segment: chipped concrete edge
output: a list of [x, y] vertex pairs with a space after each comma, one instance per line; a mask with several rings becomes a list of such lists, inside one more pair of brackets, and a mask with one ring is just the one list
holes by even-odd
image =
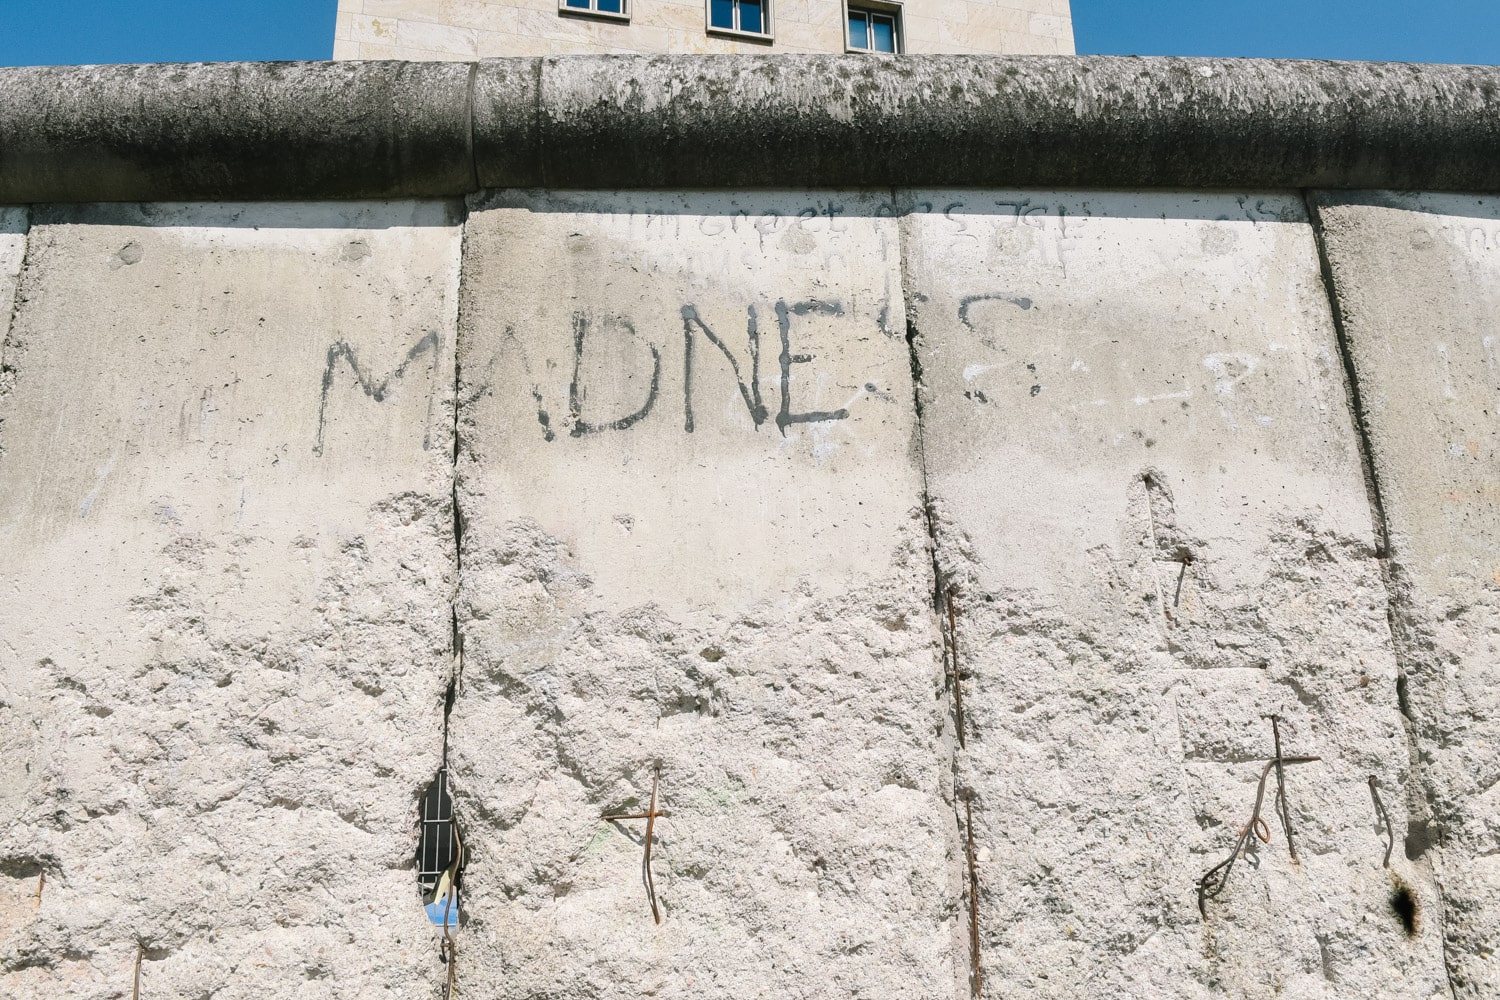
[[1500, 190], [1500, 67], [1230, 59], [1016, 56], [677, 56], [528, 57], [464, 62], [335, 62], [126, 65], [0, 69], [0, 202], [449, 197], [484, 187], [669, 188], [985, 186]]

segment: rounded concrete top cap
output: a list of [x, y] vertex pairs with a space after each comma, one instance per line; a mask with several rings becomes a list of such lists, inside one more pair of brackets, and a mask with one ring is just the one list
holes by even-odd
[[889, 187], [1356, 188], [1500, 191], [1500, 68], [1409, 64], [1117, 57], [790, 56], [575, 56], [459, 63], [349, 62], [134, 65], [0, 69], [0, 202], [451, 197], [490, 187], [621, 188]]

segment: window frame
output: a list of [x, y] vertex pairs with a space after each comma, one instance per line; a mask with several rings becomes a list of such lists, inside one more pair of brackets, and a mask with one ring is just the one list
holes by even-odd
[[632, 0], [621, 0], [621, 12], [606, 11], [598, 9], [598, 0], [588, 0], [589, 4], [587, 8], [571, 6], [567, 4], [566, 0], [558, 0], [559, 15], [564, 16], [603, 20], [621, 23], [629, 23], [631, 19], [632, 7]]
[[[843, 0], [843, 20], [845, 52], [866, 55], [876, 55], [883, 56], [900, 55], [906, 53], [906, 42], [904, 30], [903, 3], [893, 0]], [[850, 18], [852, 13], [874, 14], [890, 17], [894, 22], [894, 36], [895, 52], [887, 53], [871, 48], [862, 48], [853, 46], [850, 28]]]
[[[712, 23], [712, 14], [713, 0], [705, 0], [705, 27], [707, 35], [718, 36], [738, 40], [769, 44], [774, 43], [774, 0], [759, 0], [762, 10], [762, 22], [765, 29], [759, 33], [736, 28], [728, 28], [717, 26]], [[731, 0], [737, 6], [741, 0]]]

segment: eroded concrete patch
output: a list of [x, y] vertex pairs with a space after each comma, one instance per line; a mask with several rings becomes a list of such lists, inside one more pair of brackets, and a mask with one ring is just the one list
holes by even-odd
[[138, 946], [143, 950], [142, 996], [358, 996], [429, 993], [441, 975], [411, 872], [416, 796], [439, 762], [455, 571], [451, 507], [452, 386], [459, 233], [452, 205], [168, 205], [38, 208], [6, 361], [0, 527], [7, 590], [0, 604], [0, 675], [30, 744], [23, 795], [0, 818], [0, 882], [25, 904], [0, 910], [0, 993], [18, 996], [128, 997]]
[[[1338, 352], [1311, 231], [1296, 197], [937, 192], [915, 195], [905, 249], [922, 382], [923, 440], [945, 585], [956, 590], [959, 664], [966, 673], [967, 751], [959, 756], [959, 795], [972, 794], [981, 891], [981, 943], [987, 991], [1048, 996], [1430, 997], [1446, 991], [1438, 934], [1431, 923], [1410, 940], [1387, 902], [1391, 886], [1367, 778], [1392, 791], [1410, 781], [1406, 746], [1396, 707], [1396, 674], [1357, 443], [1346, 409]], [[1274, 755], [1270, 714], [1280, 715], [1285, 753], [1323, 759], [1285, 768], [1299, 863], [1293, 864], [1268, 791], [1264, 813], [1272, 840], [1237, 865], [1224, 892], [1200, 909], [1194, 883], [1229, 851], [1250, 816], [1263, 763]], [[1430, 877], [1397, 853], [1395, 869], [1428, 908], [1437, 900]]]
[[[24, 794], [31, 739], [26, 727], [19, 723], [22, 712], [19, 705], [20, 693], [12, 690], [4, 675], [0, 672], [0, 824], [7, 822], [14, 814]], [[13, 383], [11, 370], [6, 363], [6, 345], [13, 313], [17, 280], [23, 263], [29, 214], [25, 208], [0, 207], [0, 400], [8, 393]], [[4, 407], [0, 402], [0, 460], [3, 460], [5, 442]]]
[[1414, 822], [1406, 853], [1431, 858], [1444, 891], [1450, 964], [1457, 996], [1482, 997], [1500, 992], [1500, 684], [1500, 474], [1496, 474], [1500, 437], [1500, 200], [1490, 197], [1379, 194], [1318, 196], [1317, 205], [1327, 259], [1336, 287], [1389, 540], [1396, 630], [1422, 787], [1407, 801]]
[[[450, 728], [454, 782], [472, 853], [460, 989], [495, 997], [651, 995], [689, 997], [886, 996], [952, 998], [958, 985], [957, 871], [942, 718], [940, 666], [898, 270], [897, 227], [888, 205], [850, 195], [516, 195], [480, 201], [467, 224], [462, 317], [459, 495], [465, 525], [460, 615], [466, 642], [464, 678]], [[657, 820], [653, 867], [663, 922], [653, 922], [642, 877], [643, 821], [601, 822], [603, 813], [645, 811], [658, 763], [665, 820]]]

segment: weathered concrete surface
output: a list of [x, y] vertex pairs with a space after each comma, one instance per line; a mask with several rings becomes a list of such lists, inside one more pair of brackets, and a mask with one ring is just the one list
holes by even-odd
[[208, 199], [382, 198], [455, 194], [473, 188], [469, 99], [470, 67], [462, 64], [307, 62], [23, 67], [0, 70], [0, 202], [81, 202]]
[[[573, 57], [543, 60], [539, 94], [542, 182], [550, 186], [607, 187], [818, 185], [835, 186], [1025, 186], [1200, 187], [1413, 186], [1393, 178], [1422, 178], [1427, 188], [1500, 189], [1500, 133], [1493, 128], [1500, 68], [1263, 60], [1039, 56], [1015, 57], [909, 56], [886, 61], [855, 56]], [[481, 161], [478, 176], [489, 186], [538, 182], [492, 175]], [[486, 115], [476, 106], [476, 127]]]
[[[906, 225], [906, 262], [922, 375], [923, 445], [945, 583], [957, 590], [959, 666], [965, 671], [967, 752], [959, 754], [959, 794], [973, 794], [985, 984], [988, 995], [1182, 997], [1436, 997], [1446, 994], [1438, 921], [1424, 918], [1410, 939], [1388, 903], [1395, 879], [1409, 883], [1426, 915], [1439, 909], [1429, 873], [1397, 852], [1389, 874], [1367, 779], [1374, 774], [1394, 803], [1411, 779], [1396, 701], [1396, 673], [1357, 442], [1345, 403], [1338, 349], [1301, 200], [1282, 196], [1002, 193], [920, 193]], [[1285, 754], [1323, 757], [1285, 770], [1300, 864], [1293, 864], [1274, 806], [1275, 775], [1262, 812], [1272, 839], [1235, 867], [1225, 891], [1199, 911], [1195, 882], [1225, 856], [1250, 816], [1263, 763], [1273, 756], [1271, 713], [1280, 713]]]
[[1482, 998], [1500, 994], [1500, 723], [1500, 515], [1496, 461], [1500, 446], [1500, 362], [1496, 342], [1500, 305], [1500, 201], [1493, 197], [1375, 194], [1351, 198], [1329, 194], [1318, 199], [1322, 238], [1338, 297], [1388, 538], [1396, 631], [1420, 786], [1408, 798], [1412, 826], [1405, 852], [1431, 859], [1446, 898], [1448, 954], [1457, 996]]
[[[464, 680], [450, 721], [450, 760], [470, 856], [467, 927], [459, 950], [459, 993], [495, 997], [955, 997], [962, 981], [949, 749], [941, 738], [941, 674], [898, 269], [897, 228], [889, 207], [855, 195], [511, 195], [477, 203], [467, 225], [462, 307], [459, 499], [464, 525], [459, 619], [465, 631]], [[604, 813], [644, 811], [658, 763], [665, 819], [656, 821], [653, 865], [663, 922], [654, 925], [642, 879], [642, 821], [601, 822]]]
[[23, 207], [12, 207], [0, 206], [0, 330], [8, 329], [14, 299], [15, 283], [22, 265], [28, 221], [28, 211]]
[[0, 817], [0, 995], [129, 997], [138, 944], [143, 950], [141, 997], [355, 997], [432, 995], [442, 975], [411, 872], [416, 796], [440, 761], [455, 569], [451, 506], [451, 403], [459, 238], [452, 206], [437, 204], [79, 207], [36, 210], [15, 322], [6, 345], [0, 435], [0, 685], [0, 746], [24, 752], [22, 793]]
[[0, 68], [0, 202], [222, 199], [437, 197], [496, 187], [660, 188], [805, 186], [835, 188], [934, 185], [1169, 187], [1368, 187], [1500, 190], [1499, 68], [1375, 63], [1116, 57], [910, 55], [888, 60], [859, 55], [579, 56], [458, 63], [349, 62]]
[[[22, 208], [4, 207], [0, 209], [0, 398], [8, 392], [12, 384], [11, 371], [6, 362], [6, 338], [12, 317], [16, 283], [23, 261], [29, 212]], [[32, 735], [5, 718], [15, 711], [15, 695], [10, 692], [4, 675], [0, 673], [0, 829], [19, 807], [24, 788], [26, 754]], [[4, 410], [0, 407], [0, 461], [4, 460]]]

